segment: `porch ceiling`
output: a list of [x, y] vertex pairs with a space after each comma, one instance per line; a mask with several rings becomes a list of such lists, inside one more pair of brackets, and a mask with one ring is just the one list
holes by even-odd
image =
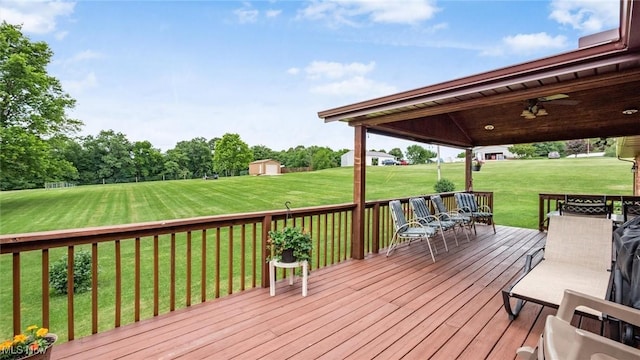
[[[624, 2], [618, 39], [552, 57], [367, 101], [319, 112], [318, 116], [326, 121], [343, 121], [353, 126], [361, 125], [366, 127], [368, 132], [422, 142], [465, 148], [481, 146], [606, 137], [640, 136], [640, 112], [630, 115], [623, 114], [623, 110], [631, 108], [640, 109], [640, 11], [633, 12], [634, 2]], [[542, 102], [549, 115], [528, 119], [519, 116], [529, 100], [556, 94], [566, 94], [568, 98]], [[637, 155], [640, 151], [636, 148], [629, 151]], [[486, 130], [487, 125], [491, 125], [494, 129]]]

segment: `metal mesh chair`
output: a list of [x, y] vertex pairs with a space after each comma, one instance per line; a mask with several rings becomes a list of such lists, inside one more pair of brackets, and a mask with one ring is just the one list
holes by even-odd
[[472, 225], [476, 234], [477, 234], [475, 223], [480, 222], [491, 224], [493, 228], [494, 233], [496, 233], [495, 224], [493, 220], [493, 214], [492, 209], [485, 205], [479, 206], [476, 201], [474, 195], [471, 193], [455, 193], [454, 195], [456, 202], [458, 208], [463, 215], [470, 216], [472, 220]]
[[451, 220], [444, 219], [438, 216], [434, 216], [430, 211], [426, 201], [423, 197], [418, 197], [416, 198], [411, 198], [409, 202], [413, 210], [413, 212], [416, 221], [420, 222], [424, 226], [428, 226], [434, 228], [441, 233], [445, 245], [445, 249], [448, 250], [445, 234], [448, 231], [452, 231], [455, 239], [456, 245], [459, 245], [455, 229], [457, 224]]
[[[433, 195], [429, 198], [434, 205], [438, 217], [443, 220], [448, 220], [453, 221], [460, 227], [464, 229], [466, 228], [469, 232], [471, 231], [472, 221], [471, 217], [463, 214], [457, 211], [449, 211], [440, 195]], [[465, 237], [466, 235], [468, 241], [470, 241], [469, 237], [468, 232], [465, 232]]]
[[397, 247], [400, 242], [408, 240], [409, 244], [414, 240], [426, 240], [433, 262], [435, 262], [434, 250], [431, 245], [430, 238], [433, 238], [437, 233], [435, 229], [431, 227], [425, 226], [416, 221], [407, 222], [400, 200], [393, 200], [389, 202], [389, 208], [392, 216], [394, 227], [394, 233], [387, 250], [387, 256]]

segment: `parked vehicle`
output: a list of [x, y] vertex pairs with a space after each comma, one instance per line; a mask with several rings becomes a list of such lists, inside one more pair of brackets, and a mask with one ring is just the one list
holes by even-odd
[[389, 165], [398, 165], [398, 162], [396, 160], [392, 159], [386, 159], [382, 161], [382, 165], [388, 166]]

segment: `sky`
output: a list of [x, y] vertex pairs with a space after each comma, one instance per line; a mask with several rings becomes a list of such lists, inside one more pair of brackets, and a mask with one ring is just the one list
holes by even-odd
[[[353, 148], [354, 130], [343, 122], [326, 123], [316, 115], [320, 111], [472, 75], [577, 49], [579, 37], [618, 27], [620, 2], [614, 0], [528, 1], [340, 0], [286, 1], [0, 1], [0, 20], [22, 25], [22, 32], [33, 41], [45, 41], [54, 53], [48, 72], [61, 81], [64, 91], [78, 102], [68, 115], [84, 122], [80, 135], [96, 135], [103, 130], [122, 132], [131, 142], [147, 140], [164, 152], [180, 142], [199, 137], [209, 139], [236, 132], [248, 146], [263, 145], [277, 151], [297, 146], [326, 146], [336, 150]], [[412, 142], [372, 134], [367, 137], [367, 149], [388, 150], [397, 147], [404, 151]], [[441, 147], [442, 157], [454, 156], [463, 150]], [[435, 151], [435, 146], [418, 144]]]

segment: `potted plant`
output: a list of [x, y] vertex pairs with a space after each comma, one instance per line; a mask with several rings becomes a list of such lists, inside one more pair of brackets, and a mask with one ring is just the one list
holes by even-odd
[[312, 240], [310, 234], [305, 232], [301, 229], [296, 227], [285, 227], [281, 230], [277, 231], [269, 231], [269, 237], [268, 244], [271, 245], [271, 254], [268, 260], [275, 260], [281, 262], [311, 261]]
[[478, 159], [474, 159], [472, 165], [472, 171], [480, 171], [482, 166], [484, 163], [484, 161]]
[[40, 328], [35, 325], [30, 325], [24, 333], [16, 335], [13, 338], [0, 343], [0, 360], [26, 359], [33, 360], [46, 360], [50, 358], [52, 347], [57, 340], [57, 335], [48, 332], [48, 328]]

